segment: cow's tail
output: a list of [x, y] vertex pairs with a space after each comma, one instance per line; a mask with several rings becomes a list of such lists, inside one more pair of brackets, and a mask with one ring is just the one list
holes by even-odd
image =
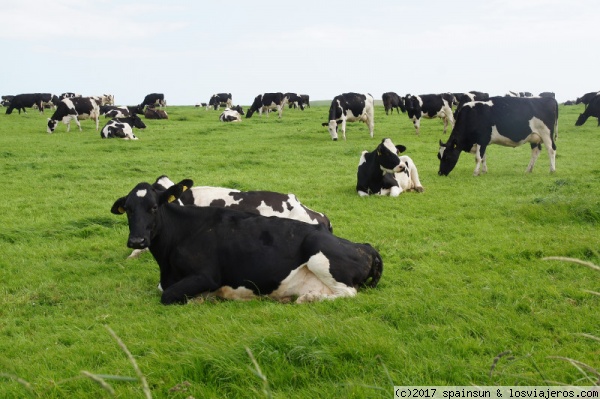
[[[555, 101], [556, 108], [555, 109], [556, 114], [555, 115], [555, 120], [553, 136], [553, 143], [555, 143], [558, 137], [558, 117], [559, 111], [558, 102]], [[553, 149], [556, 150], [556, 148]]]
[[379, 253], [374, 249], [372, 249], [374, 255], [372, 260], [370, 272], [365, 281], [365, 285], [372, 288], [376, 287], [381, 277], [383, 270], [383, 261]]

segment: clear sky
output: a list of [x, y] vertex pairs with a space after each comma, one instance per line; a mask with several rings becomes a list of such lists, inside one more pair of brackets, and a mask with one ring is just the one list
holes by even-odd
[[328, 100], [343, 92], [369, 92], [378, 100], [384, 92], [420, 94], [477, 90], [500, 96], [508, 91], [555, 92], [560, 103], [600, 89], [598, 79], [600, 62], [598, 22], [600, 18], [600, 3], [596, 0], [502, 0], [408, 1], [400, 0], [340, 1], [336, 0], [260, 1], [50, 0], [0, 0], [0, 46], [3, 52], [0, 67], [0, 95], [34, 92], [75, 92], [85, 95], [114, 94], [117, 105], [139, 104], [147, 93], [162, 92], [170, 105], [190, 105], [206, 101], [215, 92], [231, 92], [234, 104], [249, 105], [255, 96], [264, 92], [295, 92], [309, 95], [314, 100]]

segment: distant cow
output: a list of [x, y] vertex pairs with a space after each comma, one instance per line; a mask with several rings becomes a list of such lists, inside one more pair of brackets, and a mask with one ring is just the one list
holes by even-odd
[[454, 124], [454, 119], [452, 111], [451, 104], [439, 94], [412, 95], [408, 94], [404, 98], [406, 111], [416, 130], [416, 134], [419, 135], [420, 131], [420, 121], [422, 117], [430, 119], [435, 118], [441, 118], [444, 123], [444, 129], [443, 131], [445, 134], [449, 123], [452, 127]]
[[555, 93], [553, 92], [542, 92], [537, 96], [542, 97], [555, 98]]
[[[241, 112], [236, 109], [233, 109], [227, 108], [220, 114], [219, 119], [222, 122], [241, 122], [242, 120], [241, 116], [244, 115], [242, 110], [242, 112]], [[241, 108], [238, 104], [239, 109], [242, 109]]]
[[600, 92], [589, 92], [583, 95], [583, 96], [576, 99], [575, 104], [577, 104], [584, 103], [586, 109], [588, 105], [589, 105], [593, 98], [594, 98], [598, 95], [600, 95]]
[[366, 123], [369, 129], [370, 137], [373, 138], [374, 134], [374, 100], [372, 94], [360, 94], [351, 92], [349, 93], [344, 93], [334, 97], [330, 106], [328, 118], [329, 122], [322, 123], [322, 126], [327, 126], [331, 137], [334, 141], [338, 139], [338, 124], [341, 124], [342, 135], [346, 141], [346, 122], [353, 122], [358, 121]]
[[80, 120], [87, 119], [93, 119], [95, 122], [97, 132], [99, 129], [99, 122], [100, 110], [96, 102], [92, 98], [86, 97], [74, 97], [72, 98], [65, 98], [59, 102], [57, 108], [52, 117], [48, 119], [47, 128], [47, 132], [50, 133], [54, 132], [59, 121], [61, 121], [67, 125], [67, 132], [70, 132], [70, 122], [74, 120], [76, 123], [80, 131], [82, 131]]
[[287, 100], [283, 93], [279, 92], [274, 93], [266, 93], [256, 96], [251, 106], [246, 113], [246, 118], [250, 118], [257, 111], [261, 117], [263, 112], [267, 112], [267, 117], [270, 110], [276, 109], [280, 119], [282, 116], [283, 108]]
[[231, 108], [232, 104], [232, 94], [230, 93], [216, 93], [211, 96], [208, 103], [208, 107], [212, 107], [215, 111], [216, 110], [222, 105], [228, 107], [226, 108]]
[[474, 101], [485, 101], [489, 100], [489, 94], [484, 92], [474, 91], [463, 93], [456, 93], [454, 94], [456, 102], [456, 109], [453, 115], [455, 119], [459, 110], [461, 109], [463, 105], [469, 102]]
[[356, 192], [361, 196], [367, 196], [371, 194], [380, 195], [388, 195], [395, 197], [404, 191], [409, 191], [414, 190], [421, 193], [424, 190], [420, 182], [416, 166], [410, 157], [397, 155], [407, 149], [402, 145], [394, 145], [390, 138], [385, 138], [373, 152], [362, 151], [358, 166]]
[[143, 129], [147, 127], [140, 118], [135, 114], [126, 118], [116, 118], [112, 119], [105, 125], [101, 131], [101, 138], [121, 138], [127, 140], [135, 140], [139, 139], [133, 134], [133, 128]]
[[304, 105], [302, 97], [295, 93], [294, 93], [289, 92], [284, 94], [287, 99], [288, 105], [289, 103], [289, 108], [294, 108], [298, 107], [302, 110], [304, 110]]
[[161, 109], [158, 109], [154, 107], [149, 106], [145, 108], [144, 114], [145, 118], [150, 119], [168, 119], [168, 115], [167, 112]]
[[[29, 93], [25, 94], [19, 94], [14, 96], [7, 108], [6, 114], [12, 114], [13, 109], [17, 109], [20, 115], [21, 110], [26, 113], [26, 108], [31, 108], [38, 107], [39, 112], [43, 112], [45, 103], [52, 102], [53, 96], [51, 93]], [[56, 96], [56, 101], [58, 104], [58, 97]]]
[[110, 210], [114, 214], [127, 214], [129, 228], [128, 247], [135, 249], [149, 249], [160, 268], [160, 283], [163, 290], [161, 300], [163, 304], [181, 304], [198, 295], [215, 296], [230, 299], [250, 299], [261, 295], [283, 301], [295, 300], [299, 303], [355, 296], [361, 286], [376, 287], [383, 270], [383, 262], [379, 253], [368, 244], [358, 244], [335, 236], [324, 228], [293, 220], [263, 216], [225, 208], [180, 206], [169, 203], [177, 200], [185, 190], [179, 183], [161, 192], [146, 183], [139, 183], [124, 197], [117, 199]]
[[394, 107], [399, 115], [401, 109], [403, 113], [406, 111], [404, 106], [404, 102], [398, 94], [394, 92], [387, 92], [382, 94], [382, 99], [386, 115], [388, 115], [390, 109], [393, 112]]
[[465, 104], [458, 113], [457, 120], [448, 140], [445, 144], [440, 141], [440, 149], [438, 155], [440, 162], [439, 175], [448, 175], [453, 169], [458, 161], [461, 152], [474, 152], [476, 157], [476, 167], [474, 171], [475, 176], [479, 175], [480, 169], [484, 173], [488, 171], [485, 157], [487, 145], [496, 144], [505, 146], [516, 147], [526, 143], [530, 143], [532, 151], [531, 159], [525, 172], [531, 172], [540, 153], [542, 142], [546, 147], [550, 161], [550, 173], [555, 171], [556, 140], [558, 115], [558, 105], [555, 99], [549, 98], [531, 98], [491, 97], [489, 101], [483, 102], [476, 101]]
[[102, 105], [98, 108], [100, 108], [100, 115], [104, 115], [105, 117], [116, 118], [122, 118], [129, 117], [131, 114], [129, 107], [125, 106]]
[[0, 105], [7, 107], [9, 106], [12, 100], [15, 96], [13, 95], [2, 95], [1, 98]]
[[594, 117], [598, 118], [598, 126], [600, 126], [600, 95], [596, 95], [596, 96], [592, 98], [582, 114], [580, 114], [574, 126], [581, 126], [586, 122], [589, 117]]
[[140, 107], [144, 108], [145, 106], [150, 105], [166, 106], [166, 102], [163, 93], [152, 93], [147, 95], [146, 95], [143, 101], [140, 105]]
[[304, 106], [308, 108], [310, 108], [310, 96], [306, 94], [300, 94], [300, 99], [301, 97]]

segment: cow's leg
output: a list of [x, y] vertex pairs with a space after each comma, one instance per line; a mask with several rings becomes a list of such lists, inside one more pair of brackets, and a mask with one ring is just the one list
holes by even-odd
[[[526, 170], [526, 173], [531, 173], [535, 164], [536, 161], [541, 151], [541, 144], [536, 144], [532, 143], [531, 146], [532, 152], [530, 161], [528, 166]], [[553, 163], [551, 158], [551, 171], [553, 171], [552, 168], [553, 167], [552, 163]], [[550, 155], [550, 150], [549, 153]]]
[[416, 130], [416, 135], [419, 135], [420, 133], [420, 118], [418, 119], [413, 117], [413, 124]]
[[80, 123], [77, 117], [73, 117], [73, 118], [75, 121], [78, 127], [80, 132], [82, 131], [82, 128]]
[[348, 286], [341, 282], [335, 280], [330, 271], [330, 260], [321, 252], [318, 253], [310, 257], [306, 264], [307, 269], [314, 274], [317, 279], [320, 280], [327, 289], [323, 289], [316, 291], [310, 291], [298, 297], [296, 302], [299, 303], [317, 301], [328, 299], [330, 300], [340, 297], [351, 297], [356, 296], [357, 290], [353, 287]]
[[280, 120], [282, 117], [283, 107], [281, 105], [277, 105], [277, 109], [279, 117]]
[[161, 298], [161, 302], [166, 305], [173, 304], [185, 304], [190, 299], [206, 291], [212, 291], [218, 288], [215, 283], [205, 276], [194, 275], [185, 278], [170, 286], [163, 291]]
[[551, 137], [550, 136], [551, 133], [548, 134], [543, 136], [543, 141], [546, 148], [548, 152], [550, 164], [550, 173], [556, 172], [555, 171], [555, 163], [556, 151], [556, 147]]
[[[473, 173], [474, 176], [479, 176], [482, 163], [482, 162], [485, 158], [485, 146], [482, 146], [478, 144], [476, 145], [475, 154], [475, 159], [476, 165], [475, 169]], [[487, 172], [487, 166], [484, 171]]]
[[369, 130], [371, 139], [372, 138], [374, 137], [374, 121], [372, 118], [368, 117], [367, 118], [367, 123]]
[[423, 192], [425, 190], [424, 189], [420, 181], [418, 173], [416, 166], [414, 162], [410, 162], [409, 168], [410, 174], [410, 178], [413, 184], [415, 191], [419, 192]]

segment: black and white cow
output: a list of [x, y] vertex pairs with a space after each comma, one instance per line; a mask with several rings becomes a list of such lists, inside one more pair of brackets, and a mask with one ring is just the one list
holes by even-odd
[[135, 113], [129, 117], [125, 118], [116, 118], [112, 119], [105, 125], [101, 131], [101, 138], [121, 138], [127, 140], [137, 140], [138, 138], [133, 133], [133, 128], [143, 129], [147, 127], [142, 120]]
[[368, 244], [358, 244], [335, 236], [324, 228], [289, 219], [268, 217], [225, 208], [180, 206], [168, 203], [182, 196], [183, 187], [177, 184], [164, 191], [158, 191], [147, 183], [139, 183], [127, 196], [117, 199], [111, 209], [112, 214], [127, 214], [129, 228], [128, 247], [136, 249], [149, 248], [160, 269], [160, 283], [163, 290], [161, 300], [163, 304], [180, 304], [200, 295], [214, 296], [230, 299], [250, 299], [261, 295], [282, 301], [295, 300], [299, 303], [355, 296], [360, 287], [376, 287], [383, 270], [383, 261], [378, 252]]
[[358, 164], [356, 190], [359, 196], [367, 196], [371, 194], [380, 195], [388, 195], [395, 197], [404, 191], [412, 191], [423, 192], [424, 190], [420, 182], [416, 166], [410, 157], [397, 155], [407, 149], [402, 145], [394, 145], [391, 139], [386, 138], [379, 144], [373, 152], [363, 151]]
[[476, 165], [474, 172], [475, 177], [480, 174], [480, 168], [483, 173], [487, 172], [487, 166], [485, 157], [487, 145], [498, 144], [503, 146], [516, 147], [529, 142], [533, 153], [526, 172], [531, 172], [540, 153], [542, 142], [546, 147], [550, 161], [550, 173], [555, 171], [556, 140], [558, 115], [558, 105], [555, 99], [549, 98], [518, 98], [506, 97], [491, 97], [489, 101], [483, 102], [478, 101], [466, 103], [458, 113], [456, 123], [448, 140], [445, 144], [440, 141], [440, 149], [438, 155], [440, 162], [439, 175], [448, 175], [454, 168], [462, 151], [475, 153]]
[[469, 92], [454, 94], [456, 101], [456, 109], [453, 115], [455, 119], [459, 110], [461, 109], [463, 105], [469, 102], [476, 101], [488, 101], [490, 97], [488, 93], [476, 91], [471, 91]]
[[295, 108], [299, 107], [302, 110], [304, 110], [304, 105], [302, 97], [296, 93], [293, 93], [289, 92], [284, 94], [284, 95], [287, 99], [288, 105], [289, 103], [289, 108]]
[[413, 122], [417, 135], [420, 135], [420, 122], [421, 118], [433, 119], [434, 118], [441, 118], [444, 123], [444, 128], [443, 132], [446, 133], [448, 124], [454, 127], [454, 119], [452, 111], [451, 104], [439, 94], [412, 95], [408, 94], [404, 97], [405, 106], [408, 116]]
[[301, 94], [299, 95], [302, 100], [304, 107], [309, 108], [310, 108], [310, 96], [306, 94]]
[[232, 108], [232, 94], [230, 93], [215, 93], [217, 94], [213, 94], [209, 100], [207, 107], [211, 107], [215, 110], [216, 110], [222, 105], [228, 108]]
[[244, 113], [240, 105], [237, 106], [232, 108], [227, 108], [220, 114], [219, 119], [222, 122], [241, 122], [243, 118], [241, 118]]
[[82, 97], [82, 95], [81, 94], [77, 94], [72, 92], [64, 92], [66, 93], [61, 93], [59, 97], [59, 100], [66, 98]]
[[395, 108], [399, 114], [401, 109], [403, 113], [406, 111], [404, 106], [404, 102], [402, 98], [398, 94], [394, 92], [387, 92], [382, 94], [382, 99], [386, 115], [388, 115], [391, 110], [393, 114], [393, 109]]
[[43, 112], [44, 108], [44, 103], [52, 100], [52, 94], [48, 93], [27, 93], [25, 94], [19, 94], [14, 96], [7, 108], [6, 114], [11, 114], [14, 109], [17, 109], [20, 115], [21, 110], [26, 114], [26, 108], [31, 108], [38, 107], [39, 112]]
[[580, 114], [574, 126], [581, 126], [586, 122], [589, 117], [594, 117], [598, 118], [598, 126], [600, 126], [600, 95], [597, 95], [591, 99], [582, 114]]
[[590, 92], [586, 93], [582, 96], [577, 98], [574, 104], [578, 104], [583, 103], [586, 109], [592, 100], [593, 99], [597, 96], [600, 95], [600, 91], [598, 92]]
[[58, 106], [52, 117], [48, 119], [47, 128], [47, 132], [50, 133], [54, 132], [59, 121], [61, 121], [67, 125], [67, 132], [70, 132], [70, 123], [73, 119], [81, 132], [82, 130], [79, 120], [93, 119], [95, 122], [97, 132], [99, 129], [99, 124], [100, 110], [96, 101], [89, 97], [74, 97], [72, 98], [66, 98], [60, 101]]
[[251, 106], [246, 113], [246, 118], [250, 118], [257, 111], [261, 117], [263, 112], [267, 112], [267, 118], [270, 110], [276, 109], [280, 119], [282, 116], [283, 108], [287, 101], [287, 97], [281, 92], [277, 92], [275, 93], [266, 93], [256, 96]]
[[104, 115], [105, 117], [116, 118], [122, 118], [130, 116], [131, 114], [129, 107], [125, 106], [102, 105], [100, 108], [100, 115]]
[[146, 95], [143, 101], [139, 106], [143, 109], [145, 106], [150, 105], [156, 105], [164, 107], [166, 106], [166, 102], [163, 93], [151, 93], [147, 95]]
[[322, 126], [327, 126], [332, 140], [336, 141], [338, 138], [338, 124], [341, 124], [342, 136], [346, 141], [346, 122], [353, 122], [358, 121], [367, 124], [371, 139], [374, 135], [374, 100], [372, 94], [360, 94], [351, 92], [349, 93], [344, 93], [334, 97], [330, 106], [328, 118], [329, 122], [322, 123]]

